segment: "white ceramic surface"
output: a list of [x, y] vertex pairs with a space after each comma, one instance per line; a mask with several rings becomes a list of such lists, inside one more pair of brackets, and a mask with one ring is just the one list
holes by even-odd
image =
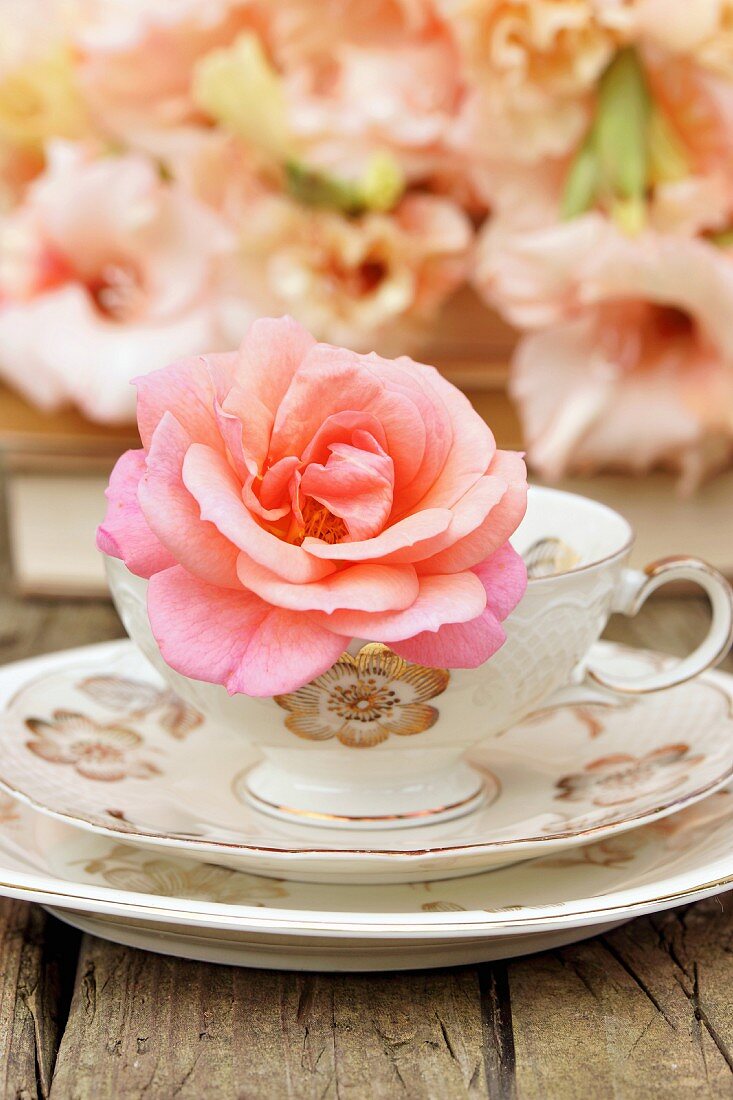
[[[267, 817], [250, 806], [245, 793], [246, 776], [258, 760], [257, 750], [234, 732], [214, 725], [174, 697], [130, 641], [104, 644], [38, 658], [0, 672], [1, 735], [0, 783], [44, 813], [116, 841], [129, 842], [166, 854], [177, 851], [193, 859], [283, 879], [357, 883], [425, 880], [456, 876], [607, 838], [690, 804], [729, 780], [733, 772], [733, 727], [730, 677], [709, 674], [697, 681], [619, 706], [554, 706], [471, 751], [471, 758], [491, 793], [479, 811], [459, 819], [388, 832], [328, 831]], [[600, 643], [593, 657], [612, 675], [661, 672], [668, 662], [658, 655]]]
[[[527, 515], [512, 542], [524, 553], [540, 538], [562, 538], [578, 555], [578, 564], [562, 574], [530, 580], [525, 598], [505, 623], [507, 641], [494, 657], [476, 670], [423, 670], [384, 654], [321, 677], [306, 689], [274, 700], [229, 695], [223, 687], [182, 677], [165, 665], [150, 629], [145, 603], [147, 582], [130, 574], [116, 558], [106, 561], [112, 594], [128, 633], [180, 697], [223, 730], [245, 736], [265, 757], [247, 776], [246, 791], [261, 809], [276, 815], [307, 819], [311, 825], [361, 829], [410, 827], [416, 818], [446, 819], [473, 810], [482, 798], [482, 776], [463, 761], [464, 750], [511, 727], [574, 679], [586, 679], [585, 687], [572, 689], [578, 699], [609, 691], [638, 694], [688, 679], [721, 659], [731, 642], [733, 602], [726, 580], [702, 563], [686, 559], [662, 562], [643, 573], [625, 568], [634, 536], [623, 517], [595, 501], [554, 490], [531, 488]], [[682, 579], [695, 581], [708, 592], [714, 609], [711, 631], [696, 652], [677, 664], [628, 680], [579, 665], [598, 638], [612, 610], [635, 615], [648, 595], [662, 584]], [[373, 719], [365, 726], [351, 696], [355, 692], [367, 695]], [[419, 703], [419, 721], [407, 716], [406, 707]], [[350, 647], [354, 657], [361, 642]]]
[[259, 966], [321, 970], [388, 969], [456, 964], [520, 954], [583, 938], [629, 919], [733, 888], [733, 793], [729, 787], [681, 813], [612, 839], [505, 869], [443, 882], [393, 886], [343, 886], [284, 883], [198, 864], [178, 856], [160, 857], [47, 819], [4, 796], [0, 797], [0, 893], [53, 907], [69, 914], [73, 921], [93, 918], [90, 931], [138, 946], [217, 961]]
[[171, 925], [161, 926], [152, 921], [134, 920], [121, 921], [45, 906], [53, 915], [83, 932], [134, 948], [171, 956], [219, 964], [280, 970], [377, 972], [465, 965], [510, 958], [558, 948], [611, 930], [625, 921], [615, 921], [584, 929], [570, 928], [554, 931], [433, 943], [390, 943], [386, 940], [370, 946], [351, 945], [325, 951], [320, 945], [308, 947], [293, 940], [284, 951], [282, 943], [264, 941], [237, 934], [189, 932], [185, 926]]

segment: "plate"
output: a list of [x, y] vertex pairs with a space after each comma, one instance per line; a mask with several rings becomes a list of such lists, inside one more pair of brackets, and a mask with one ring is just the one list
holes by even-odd
[[[485, 774], [491, 795], [480, 809], [462, 818], [398, 831], [338, 832], [275, 820], [253, 808], [245, 798], [242, 779], [259, 758], [243, 736], [219, 730], [174, 697], [129, 641], [88, 647], [34, 659], [0, 670], [1, 733], [0, 786], [44, 814], [104, 837], [260, 875], [303, 881], [356, 883], [421, 881], [463, 875], [605, 839], [686, 808], [726, 783], [733, 775], [732, 677], [713, 672], [690, 683], [621, 705], [575, 705], [546, 710], [482, 745], [469, 758]], [[593, 660], [625, 674], [644, 672], [665, 662], [659, 654], [600, 643]]]
[[0, 893], [50, 906], [71, 921], [113, 940], [167, 953], [244, 965], [317, 970], [377, 970], [448, 965], [518, 955], [581, 939], [637, 916], [695, 900], [733, 888], [733, 790], [729, 787], [679, 814], [591, 845], [498, 870], [439, 882], [360, 886], [283, 882], [200, 863], [177, 855], [161, 856], [54, 821], [4, 796], [0, 796]]
[[615, 921], [583, 930], [570, 928], [554, 931], [462, 940], [452, 943], [389, 944], [381, 943], [366, 947], [353, 945], [338, 955], [293, 942], [284, 950], [281, 942], [269, 944], [234, 934], [212, 934], [192, 933], [183, 928], [157, 925], [149, 921], [117, 921], [46, 906], [53, 915], [83, 932], [128, 946], [161, 954], [213, 963], [238, 966], [307, 971], [316, 969], [320, 971], [349, 970], [363, 972], [454, 966], [499, 960], [553, 949], [609, 931], [625, 921]]

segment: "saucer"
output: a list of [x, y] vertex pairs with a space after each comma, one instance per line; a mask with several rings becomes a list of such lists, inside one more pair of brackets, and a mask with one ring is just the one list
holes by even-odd
[[0, 794], [0, 894], [45, 904], [71, 923], [109, 939], [165, 953], [234, 964], [293, 970], [382, 970], [453, 965], [514, 956], [582, 939], [635, 917], [733, 889], [733, 789], [729, 787], [678, 814], [615, 837], [495, 871], [438, 882], [357, 886], [276, 881], [205, 864], [173, 854], [164, 857], [62, 824]]
[[[685, 808], [726, 783], [733, 774], [733, 720], [731, 716], [731, 677], [717, 673], [620, 706], [576, 705], [546, 710], [472, 751], [470, 761], [484, 773], [489, 793], [480, 809], [455, 820], [385, 832], [340, 833], [274, 819], [255, 810], [244, 796], [244, 778], [260, 757], [241, 735], [217, 729], [175, 698], [130, 642], [97, 645], [38, 658], [0, 669], [1, 733], [0, 785], [44, 814], [112, 840], [280, 879], [337, 883], [409, 882], [459, 876], [609, 838]], [[592, 656], [615, 674], [639, 675], [665, 662], [658, 654], [599, 643]]]

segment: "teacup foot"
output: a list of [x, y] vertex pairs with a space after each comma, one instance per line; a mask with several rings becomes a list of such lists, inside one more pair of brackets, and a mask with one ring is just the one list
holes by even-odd
[[263, 813], [301, 826], [305, 825], [357, 830], [390, 829], [443, 822], [465, 815], [495, 799], [500, 789], [497, 780], [488, 773], [481, 774], [461, 760], [448, 771], [423, 778], [417, 782], [385, 789], [384, 784], [370, 786], [363, 784], [312, 784], [266, 760], [238, 777], [234, 785], [234, 794]]

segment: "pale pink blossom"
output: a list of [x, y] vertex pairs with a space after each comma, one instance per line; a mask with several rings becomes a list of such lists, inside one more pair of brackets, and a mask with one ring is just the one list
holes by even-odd
[[353, 218], [331, 210], [313, 209], [280, 195], [268, 194], [253, 202], [242, 226], [240, 252], [231, 278], [240, 295], [264, 313], [290, 312], [319, 338], [361, 350], [402, 350], [406, 342], [414, 346], [444, 300], [466, 278], [472, 234], [470, 223], [460, 209], [447, 199], [411, 193], [390, 213], [368, 212]]
[[699, 65], [728, 79], [733, 78], [733, 5], [730, 0], [697, 0], [693, 3], [681, 3], [677, 0], [632, 0], [626, 14], [633, 37], [640, 42], [658, 47], [668, 55], [684, 56], [692, 59]]
[[[681, 472], [688, 488], [729, 459], [733, 449], [733, 338], [728, 321], [733, 309], [733, 258], [715, 244], [692, 238], [662, 236], [651, 231], [631, 240], [594, 214], [534, 239], [534, 260], [521, 270], [505, 271], [503, 287], [516, 295], [508, 315], [540, 330], [522, 338], [515, 357], [511, 390], [521, 411], [530, 462], [545, 477], [556, 478], [569, 472], [591, 472], [599, 468], [644, 471], [659, 465]], [[522, 274], [532, 272], [531, 287]]]
[[[376, 152], [393, 154], [409, 178], [423, 181], [447, 165], [446, 149], [465, 91], [464, 77], [453, 36], [427, 3], [413, 3], [406, 12], [397, 4], [356, 5], [342, 2], [330, 4], [327, 11], [316, 10], [316, 5], [285, 3], [263, 8], [259, 29], [247, 31], [232, 42], [203, 56], [196, 67], [192, 96], [204, 115], [277, 159], [299, 159], [348, 179], [359, 175], [364, 163]], [[306, 10], [313, 26], [310, 34], [304, 25]]]
[[385, 643], [406, 659], [437, 667], [476, 667], [504, 644], [503, 621], [520, 599], [527, 579], [522, 561], [507, 541], [524, 515], [527, 479], [521, 455], [497, 450], [491, 432], [466, 399], [435, 370], [404, 357], [392, 361], [315, 342], [305, 329], [286, 318], [255, 321], [237, 352], [188, 359], [138, 380], [138, 423], [144, 448], [122, 456], [111, 478], [108, 514], [97, 535], [100, 549], [123, 560], [133, 572], [148, 578], [149, 621], [165, 661], [185, 676], [225, 684], [230, 692], [265, 696], [292, 691], [329, 669], [355, 638]]
[[223, 344], [219, 297], [215, 287], [216, 266], [233, 239], [213, 212], [176, 186], [163, 182], [153, 164], [140, 155], [96, 157], [78, 146], [58, 142], [50, 147], [48, 168], [31, 186], [23, 203], [1, 226], [3, 245], [0, 266], [0, 369], [6, 379], [44, 409], [73, 401], [92, 419], [123, 422], [134, 418], [134, 392], [128, 382], [137, 373], [160, 366], [175, 356]]
[[648, 49], [645, 54], [646, 69], [653, 98], [668, 118], [689, 162], [690, 176], [722, 177], [728, 184], [733, 165], [733, 58], [731, 64], [731, 73], [725, 76], [710, 71], [690, 57], [672, 57], [657, 50]]
[[252, 25], [254, 6], [249, 0], [158, 0], [77, 0], [77, 15], [73, 25], [73, 41], [79, 53], [78, 74], [90, 108], [103, 129], [127, 141], [133, 138], [144, 142], [159, 129], [179, 125], [198, 117], [191, 98], [191, 83], [196, 62], [210, 51], [229, 42], [243, 29]]
[[375, 150], [390, 150], [410, 179], [425, 180], [448, 167], [448, 148], [451, 132], [457, 121], [464, 93], [464, 82], [454, 42], [442, 26], [436, 22], [420, 34], [403, 41], [364, 46], [344, 40], [329, 57], [318, 58], [286, 72], [283, 78], [293, 138], [309, 162], [347, 176]]
[[21, 200], [26, 185], [44, 168], [44, 144], [53, 137], [77, 138], [88, 134], [88, 120], [82, 100], [75, 85], [73, 59], [64, 41], [64, 26], [56, 0], [25, 0], [20, 4], [13, 0], [0, 0], [0, 215]]
[[[733, 98], [730, 83], [683, 54], [671, 56], [645, 38], [637, 52], [624, 54], [626, 94], [635, 94], [647, 118], [647, 173], [628, 218], [630, 197], [615, 191], [611, 173], [597, 184], [587, 211], [561, 221], [562, 198], [572, 157], [547, 162], [532, 177], [517, 165], [499, 173], [502, 185], [495, 190], [495, 218], [483, 229], [476, 252], [475, 282], [481, 293], [518, 327], [535, 331], [521, 342], [515, 361], [513, 388], [520, 406], [531, 462], [542, 475], [555, 478], [567, 472], [611, 468], [643, 470], [662, 465], [681, 471], [688, 487], [728, 459], [733, 447], [733, 345], [725, 320], [733, 305], [733, 259], [726, 244], [733, 216], [732, 168]], [[600, 94], [595, 125], [603, 112], [622, 108]], [[636, 154], [618, 138], [619, 165]]]
[[356, 47], [383, 49], [387, 44], [398, 45], [421, 39], [434, 33], [438, 20], [433, 0], [370, 0], [369, 4], [360, 0], [280, 0], [266, 8], [268, 35], [277, 63], [289, 71], [304, 64], [326, 60], [334, 56], [344, 42]]
[[490, 203], [493, 199], [493, 177], [498, 169], [510, 164], [538, 165], [544, 158], [565, 156], [575, 147], [585, 133], [597, 81], [624, 37], [625, 12], [610, 0], [440, 0], [439, 7], [454, 30], [469, 79], [470, 92], [465, 98], [452, 140], [457, 154], [465, 158], [477, 189]]

